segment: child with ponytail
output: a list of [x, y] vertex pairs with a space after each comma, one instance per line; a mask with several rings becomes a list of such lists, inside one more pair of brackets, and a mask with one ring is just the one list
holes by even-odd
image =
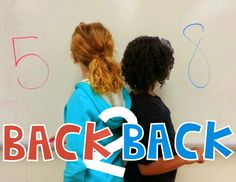
[[[78, 161], [66, 162], [66, 166], [64, 172], [64, 182], [87, 182], [92, 181], [115, 182], [122, 182], [123, 179], [109, 174], [100, 172], [87, 168], [83, 162], [83, 152], [85, 129], [86, 121], [92, 121], [96, 122], [96, 130], [100, 130], [107, 127], [112, 131], [113, 136], [99, 142], [100, 144], [104, 146], [117, 139], [121, 136], [121, 128], [123, 121], [121, 118], [110, 119], [106, 124], [97, 116], [104, 110], [115, 106], [121, 106], [130, 109], [131, 103], [129, 95], [123, 86], [120, 67], [118, 63], [116, 63], [113, 57], [114, 45], [110, 32], [100, 23], [91, 23], [89, 24], [81, 23], [76, 28], [72, 36], [71, 47], [71, 55], [75, 63], [79, 65], [82, 71], [83, 79], [75, 85], [75, 89], [71, 95], [65, 107], [64, 114], [65, 123], [71, 123], [79, 125], [82, 127], [80, 135], [71, 134], [66, 137], [66, 146], [67, 150], [76, 152], [78, 157]], [[107, 159], [102, 161], [113, 165], [124, 166], [121, 159], [120, 150], [114, 153]]]

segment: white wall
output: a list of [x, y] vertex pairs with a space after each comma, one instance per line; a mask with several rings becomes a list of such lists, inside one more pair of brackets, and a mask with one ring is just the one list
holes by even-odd
[[[64, 167], [64, 162], [58, 159], [50, 162], [27, 162], [25, 161], [13, 163], [7, 163], [2, 161], [2, 152], [1, 154], [0, 173], [1, 181], [4, 182], [62, 182], [63, 171]], [[176, 182], [223, 182], [221, 181], [228, 182], [235, 182], [236, 176], [236, 153], [231, 158], [226, 160], [220, 156], [213, 162], [206, 162], [200, 165], [197, 164], [185, 166], [179, 169]]]
[[[236, 30], [234, 23], [236, 16], [235, 10], [236, 0], [184, 0], [180, 1], [152, 0], [147, 1], [141, 0], [73, 0], [69, 1], [47, 0], [0, 0], [0, 112], [0, 126], [7, 123], [15, 123], [24, 128], [26, 140], [29, 133], [30, 124], [46, 124], [49, 135], [53, 135], [57, 129], [63, 122], [63, 108], [75, 83], [81, 79], [81, 75], [71, 61], [69, 47], [71, 35], [76, 25], [81, 21], [88, 22], [100, 21], [109, 28], [114, 38], [116, 48], [117, 60], [121, 59], [127, 43], [135, 37], [141, 35], [148, 35], [159, 36], [170, 40], [175, 50], [175, 63], [169, 82], [161, 91], [161, 96], [172, 112], [172, 118], [176, 127], [184, 122], [194, 121], [205, 125], [206, 119], [218, 120], [217, 128], [229, 125], [236, 131], [235, 113], [236, 98], [235, 93], [236, 87], [232, 79], [236, 76], [235, 68]], [[204, 31], [198, 26], [192, 26], [185, 31], [189, 38], [196, 43], [201, 39], [201, 43], [191, 64], [190, 68], [192, 79], [197, 83], [201, 85], [205, 83], [208, 77], [207, 60], [210, 67], [211, 78], [208, 86], [203, 89], [197, 89], [192, 85], [188, 76], [188, 67], [196, 46], [183, 35], [183, 30], [187, 25], [198, 22], [204, 26]], [[11, 38], [18, 37], [37, 36], [39, 39], [29, 38], [24, 38], [15, 41], [17, 61], [21, 56], [33, 53], [40, 55], [45, 62], [35, 56], [29, 56], [22, 58], [16, 67], [15, 63]], [[203, 133], [186, 138], [192, 143], [202, 142], [204, 137]], [[25, 87], [41, 87], [37, 89], [26, 89], [17, 82], [18, 77]], [[226, 139], [232, 143], [236, 140], [235, 136]], [[47, 72], [47, 64], [50, 73]]]
[[[143, 35], [155, 35], [169, 39], [175, 49], [175, 65], [168, 83], [161, 91], [161, 96], [172, 112], [173, 121], [176, 127], [183, 122], [194, 121], [204, 124], [206, 119], [214, 119], [218, 121], [218, 128], [230, 125], [236, 132], [235, 113], [236, 98], [235, 93], [236, 87], [232, 79], [235, 75], [236, 64], [235, 59], [236, 38], [235, 34], [236, 28], [234, 22], [236, 15], [235, 11], [236, 1], [232, 0], [219, 1], [211, 0], [202, 0], [194, 1], [184, 0], [180, 1], [152, 0], [147, 1], [139, 0], [102, 0], [98, 1], [94, 0], [85, 1], [79, 0], [66, 1], [46, 0], [23, 0], [19, 1], [13, 0], [0, 0], [0, 122], [0, 126], [7, 123], [20, 124], [25, 130], [25, 136], [28, 136], [30, 124], [46, 124], [49, 136], [53, 135], [57, 129], [63, 122], [63, 108], [76, 81], [80, 80], [81, 76], [70, 60], [69, 44], [72, 31], [77, 24], [82, 21], [86, 22], [99, 21], [106, 25], [113, 34], [116, 46], [118, 60], [120, 60], [127, 43], [136, 36]], [[30, 162], [6, 163], [0, 160], [0, 181], [13, 182], [57, 182], [62, 181], [64, 163], [60, 160], [45, 163], [41, 162], [34, 163]], [[233, 182], [236, 177], [236, 154], [230, 160], [219, 158], [214, 162], [207, 162], [203, 165], [184, 166], [178, 173], [177, 182], [190, 182], [220, 181]], [[182, 33], [183, 27], [195, 22], [203, 24], [205, 28], [203, 32], [197, 27], [188, 30], [188, 34], [196, 43], [201, 37], [202, 41], [200, 47], [209, 62], [211, 70], [211, 79], [208, 86], [204, 89], [196, 89], [191, 83], [188, 77], [188, 66], [195, 47]], [[48, 63], [50, 74], [47, 81], [42, 87], [32, 90], [21, 87], [17, 81], [18, 76], [25, 85], [38, 87], [46, 78], [47, 74], [46, 64], [36, 57], [30, 56], [16, 66], [13, 54], [11, 39], [16, 36], [37, 36], [39, 39], [24, 39], [16, 41], [17, 58], [30, 53], [37, 53]], [[192, 65], [192, 76], [196, 82], [204, 81], [208, 72], [204, 56], [198, 50]], [[188, 136], [190, 142], [195, 143], [203, 138], [204, 132], [195, 140]], [[235, 146], [235, 136], [230, 138]]]
[[212, 161], [204, 162], [206, 163], [200, 165], [196, 164], [189, 166], [185, 166], [181, 168], [178, 172], [177, 178], [176, 182], [227, 182], [235, 182], [236, 176], [236, 155], [234, 155], [229, 159], [223, 159], [225, 158], [219, 156], [216, 160], [211, 162]]

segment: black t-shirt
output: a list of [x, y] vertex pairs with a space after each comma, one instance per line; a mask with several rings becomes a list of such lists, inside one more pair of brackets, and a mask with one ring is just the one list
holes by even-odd
[[[140, 95], [135, 95], [132, 92], [131, 95], [132, 104], [131, 111], [136, 115], [139, 124], [143, 127], [144, 133], [143, 140], [142, 138], [141, 143], [147, 148], [148, 144], [149, 130], [151, 123], [165, 123], [173, 154], [176, 155], [176, 152], [174, 148], [174, 144], [175, 132], [170, 116], [170, 112], [166, 105], [162, 102], [161, 98], [157, 96], [153, 96], [146, 93], [138, 94]], [[126, 171], [124, 177], [125, 182], [174, 182], [177, 170], [172, 171], [161, 175], [145, 176], [140, 173], [138, 168], [138, 164], [147, 164], [154, 161], [146, 160], [146, 155], [142, 160], [138, 161], [129, 161], [126, 166]], [[158, 157], [162, 157], [161, 149], [159, 146], [158, 151]]]

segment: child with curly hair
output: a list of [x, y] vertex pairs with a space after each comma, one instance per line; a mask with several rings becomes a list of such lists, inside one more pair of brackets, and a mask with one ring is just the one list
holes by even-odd
[[131, 96], [132, 103], [131, 110], [136, 116], [140, 125], [144, 128], [144, 136], [141, 141], [143, 145], [147, 148], [148, 142], [149, 130], [151, 123], [161, 122], [165, 124], [170, 142], [170, 143], [174, 157], [172, 160], [165, 161], [162, 157], [162, 153], [160, 147], [158, 149], [158, 160], [154, 161], [149, 161], [144, 158], [138, 161], [129, 161], [126, 166], [126, 170], [124, 180], [128, 182], [142, 182], [146, 181], [151, 182], [174, 182], [175, 180], [177, 169], [178, 168], [186, 164], [191, 164], [196, 162], [203, 163], [202, 150], [196, 149], [198, 156], [198, 160], [194, 161], [187, 161], [179, 157], [176, 153], [174, 146], [175, 131], [171, 120], [170, 113], [168, 108], [154, 91], [155, 86], [158, 85], [162, 87], [165, 82], [165, 80], [169, 78], [170, 72], [174, 64], [174, 59], [173, 55], [174, 51], [169, 41], [164, 39], [159, 39], [158, 37], [140, 36], [129, 43], [124, 53], [122, 61], [122, 70], [125, 80], [132, 89]]

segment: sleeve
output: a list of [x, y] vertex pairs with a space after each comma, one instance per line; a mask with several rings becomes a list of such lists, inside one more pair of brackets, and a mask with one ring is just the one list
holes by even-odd
[[[143, 128], [144, 132], [144, 135], [140, 142], [144, 145], [146, 149], [148, 148], [149, 134], [150, 134], [149, 132], [151, 123], [160, 123], [164, 122], [165, 118], [164, 117], [161, 109], [157, 103], [151, 102], [145, 102], [147, 103], [142, 103], [142, 106], [139, 107], [137, 111], [140, 118], [140, 124]], [[146, 159], [146, 155], [144, 158], [139, 161], [138, 162], [138, 163], [143, 164], [147, 164], [152, 162], [154, 161], [148, 160]], [[162, 154], [160, 146], [158, 148], [158, 157], [162, 157]]]
[[83, 162], [83, 151], [85, 131], [85, 125], [86, 121], [92, 121], [92, 112], [91, 112], [93, 105], [92, 103], [85, 93], [81, 90], [75, 90], [73, 94], [71, 96], [64, 110], [64, 119], [65, 123], [72, 123], [81, 126], [81, 131], [79, 135], [75, 134], [71, 134], [67, 135], [66, 140], [66, 146], [67, 150], [71, 151], [75, 151], [78, 157], [77, 161], [70, 162], [68, 161], [66, 162], [66, 166], [64, 172], [64, 182], [75, 182], [79, 181], [81, 182], [85, 181], [86, 170], [86, 166]]

